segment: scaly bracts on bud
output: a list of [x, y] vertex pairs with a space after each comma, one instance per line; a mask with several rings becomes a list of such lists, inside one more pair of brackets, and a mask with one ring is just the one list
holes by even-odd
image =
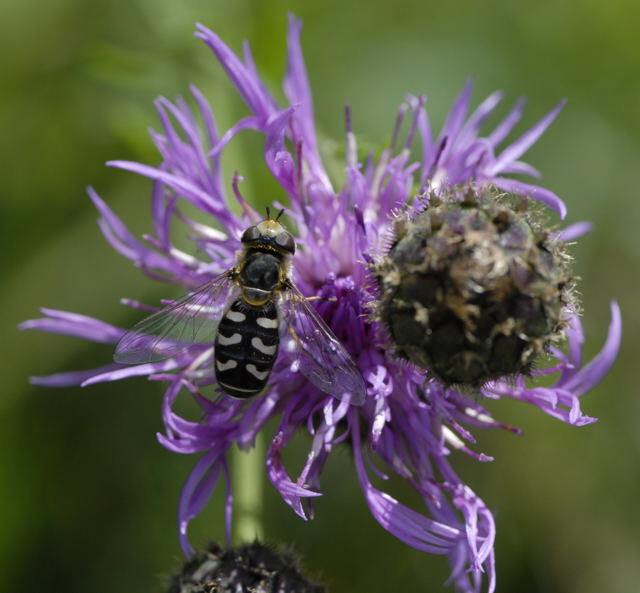
[[480, 189], [454, 188], [421, 196], [425, 206], [420, 212], [401, 215], [395, 220], [393, 244], [387, 255], [371, 268], [378, 279], [382, 296], [375, 313], [388, 327], [397, 354], [423, 368], [446, 385], [479, 388], [488, 381], [522, 374], [529, 375], [535, 360], [560, 342], [567, 313], [577, 311], [566, 243], [556, 239], [544, 225], [540, 211], [528, 202], [484, 186]]

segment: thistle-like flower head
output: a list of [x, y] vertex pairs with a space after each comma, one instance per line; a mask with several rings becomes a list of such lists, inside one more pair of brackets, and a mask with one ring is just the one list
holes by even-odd
[[444, 384], [462, 387], [481, 387], [489, 381], [529, 373], [535, 361], [562, 337], [567, 311], [577, 310], [565, 241], [548, 232], [538, 214], [526, 201], [507, 200], [489, 186], [481, 190], [450, 188], [424, 196], [424, 211], [397, 218], [393, 244], [386, 256], [372, 266], [380, 284], [382, 296], [375, 309], [390, 333], [397, 354], [426, 369]]
[[245, 544], [235, 548], [223, 549], [215, 543], [209, 544], [206, 551], [195, 556], [186, 562], [179, 573], [172, 577], [167, 593], [270, 593], [274, 591], [281, 593], [324, 593], [325, 588], [311, 581], [299, 570], [297, 558], [289, 551], [277, 550], [257, 541], [250, 544]]
[[[210, 399], [200, 393], [198, 379], [209, 360], [187, 349], [161, 361], [128, 366], [110, 362], [101, 368], [32, 379], [46, 386], [84, 385], [142, 375], [167, 384], [162, 409], [166, 432], [158, 437], [162, 445], [175, 452], [201, 454], [183, 489], [179, 505], [179, 532], [184, 551], [191, 552], [186, 527], [206, 504], [223, 475], [229, 484], [228, 453], [233, 444], [249, 448], [270, 418], [277, 418], [278, 426], [271, 438], [266, 458], [267, 475], [286, 503], [303, 519], [313, 515], [312, 499], [321, 495], [320, 476], [333, 447], [346, 440], [353, 448], [356, 475], [372, 514], [386, 530], [416, 549], [449, 556], [452, 583], [461, 591], [494, 590], [494, 518], [487, 505], [454, 473], [452, 452], [465, 453], [485, 462], [491, 459], [470, 449], [471, 428], [506, 428], [484, 406], [486, 399], [512, 398], [527, 402], [563, 422], [580, 426], [595, 421], [581, 411], [580, 397], [603, 378], [616, 356], [620, 338], [620, 316], [614, 304], [608, 340], [600, 353], [584, 367], [581, 360], [582, 329], [572, 301], [562, 292], [569, 273], [555, 263], [529, 281], [521, 281], [521, 271], [545, 259], [551, 239], [538, 237], [492, 200], [496, 189], [537, 202], [565, 216], [565, 204], [549, 189], [511, 179], [510, 174], [538, 175], [534, 168], [519, 159], [557, 116], [561, 103], [505, 148], [499, 148], [522, 116], [522, 99], [488, 135], [480, 136], [481, 127], [503, 96], [495, 92], [469, 115], [472, 86], [468, 81], [437, 137], [432, 134], [423, 96], [409, 96], [399, 111], [388, 147], [360, 159], [349, 109], [346, 113], [346, 145], [345, 180], [338, 186], [325, 169], [316, 134], [311, 93], [300, 47], [300, 21], [290, 18], [284, 104], [273, 97], [258, 74], [247, 44], [240, 58], [208, 28], [198, 25], [197, 36], [209, 46], [251, 112], [226, 131], [220, 132], [208, 103], [196, 88], [191, 88], [194, 109], [185, 101], [157, 100], [161, 129], [152, 135], [162, 159], [157, 167], [118, 160], [108, 164], [150, 178], [154, 234], [137, 239], [93, 189], [88, 192], [100, 214], [100, 228], [113, 247], [151, 277], [167, 280], [190, 292], [233, 266], [243, 231], [261, 217], [240, 193], [239, 178], [225, 178], [220, 157], [239, 132], [252, 131], [264, 137], [264, 162], [283, 190], [272, 202], [286, 208], [298, 248], [292, 260], [292, 280], [305, 297], [321, 297], [311, 303], [353, 359], [366, 385], [366, 401], [361, 407], [335, 399], [311, 383], [283, 357], [277, 357], [266, 393], [248, 400]], [[432, 326], [428, 325], [429, 302], [413, 309], [412, 316], [436, 337], [424, 344], [427, 365], [408, 355], [406, 336], [397, 331], [392, 345], [386, 327], [395, 322], [400, 304], [391, 293], [391, 273], [380, 286], [371, 268], [387, 271], [396, 266], [401, 285], [412, 278], [397, 250], [391, 254], [401, 216], [412, 230], [443, 219], [436, 243], [451, 245], [462, 236], [465, 241], [490, 241], [483, 233], [494, 233], [486, 253], [512, 277], [512, 284], [485, 285], [484, 292], [505, 290], [520, 302], [519, 314], [501, 304], [495, 315], [500, 323], [479, 334], [472, 329], [490, 313], [473, 316], [481, 298], [469, 303], [473, 279], [464, 278], [459, 291], [442, 297]], [[83, 315], [44, 309], [45, 318], [23, 323], [24, 328], [63, 333], [115, 346], [125, 330]], [[442, 195], [463, 185], [482, 195], [478, 228], [458, 231], [452, 211], [422, 213], [417, 195]], [[437, 335], [457, 298], [456, 312], [468, 312], [468, 325], [455, 325], [459, 351], [470, 352], [492, 372], [468, 377], [459, 363], [450, 371], [435, 351], [447, 338]], [[406, 480], [424, 501], [424, 509], [411, 509], [374, 485], [369, 460]], [[312, 438], [306, 464], [295, 478], [289, 475], [281, 456], [296, 431], [307, 431]], [[199, 423], [180, 417], [173, 407], [177, 398], [192, 395], [204, 411]], [[441, 253], [420, 259], [417, 272], [426, 281]], [[175, 247], [175, 235], [186, 231], [194, 240], [193, 254]], [[532, 356], [547, 351], [553, 359], [545, 368], [532, 367]], [[524, 234], [524, 242], [513, 251], [499, 228], [511, 228], [507, 239]], [[194, 220], [183, 206], [187, 204], [212, 220], [210, 226]], [[570, 227], [552, 241], [565, 241], [576, 236], [580, 227]], [[455, 264], [462, 270], [472, 267], [461, 249]], [[526, 375], [551, 375], [542, 388]], [[556, 334], [564, 327], [567, 349], [559, 349]], [[510, 358], [501, 336], [521, 350]], [[475, 395], [457, 385], [467, 381], [475, 385]], [[434, 290], [444, 290], [449, 281], [440, 276]], [[155, 309], [128, 299], [125, 303], [147, 311]], [[554, 338], [539, 340], [540, 325]], [[231, 208], [234, 200], [240, 203], [241, 216]], [[233, 494], [228, 486], [228, 518]], [[382, 313], [371, 315], [381, 301]], [[540, 282], [552, 284], [550, 294]]]

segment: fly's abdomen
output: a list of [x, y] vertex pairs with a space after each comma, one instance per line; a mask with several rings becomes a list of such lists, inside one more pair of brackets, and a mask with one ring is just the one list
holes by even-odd
[[259, 307], [249, 306], [240, 298], [234, 302], [223, 316], [218, 326], [215, 344], [215, 370], [218, 383], [225, 392], [233, 397], [246, 398], [257, 394], [264, 389], [277, 355], [279, 341], [278, 314], [274, 302], [270, 301]]

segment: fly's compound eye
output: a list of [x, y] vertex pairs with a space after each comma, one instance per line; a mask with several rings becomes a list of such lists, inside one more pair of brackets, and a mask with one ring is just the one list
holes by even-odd
[[275, 237], [275, 242], [279, 248], [288, 253], [293, 254], [295, 253], [295, 242], [293, 236], [288, 232], [284, 231]]
[[261, 235], [260, 231], [258, 230], [257, 226], [251, 226], [246, 229], [243, 234], [241, 240], [242, 243], [252, 243], [260, 239]]

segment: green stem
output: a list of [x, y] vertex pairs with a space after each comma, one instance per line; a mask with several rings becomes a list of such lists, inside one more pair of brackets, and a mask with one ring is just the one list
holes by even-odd
[[249, 542], [262, 539], [264, 534], [262, 520], [263, 483], [265, 450], [263, 436], [259, 433], [256, 437], [254, 447], [248, 450], [233, 449], [232, 456], [232, 473], [234, 480], [234, 506], [233, 539], [236, 543]]

